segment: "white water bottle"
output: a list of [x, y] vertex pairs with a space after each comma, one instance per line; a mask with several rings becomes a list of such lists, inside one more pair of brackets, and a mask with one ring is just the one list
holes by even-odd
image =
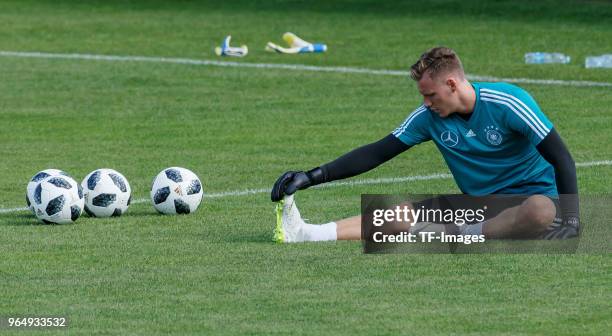
[[541, 64], [558, 63], [565, 64], [569, 63], [571, 59], [570, 56], [565, 55], [561, 53], [532, 52], [524, 54], [525, 63], [530, 64]]
[[605, 54], [607, 55], [593, 56], [587, 56], [585, 62], [585, 67], [588, 68], [612, 68], [612, 54]]

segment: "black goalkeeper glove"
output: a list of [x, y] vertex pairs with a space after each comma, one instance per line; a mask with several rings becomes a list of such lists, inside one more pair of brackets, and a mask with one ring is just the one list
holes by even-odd
[[544, 239], [566, 239], [576, 237], [580, 235], [579, 201], [578, 194], [560, 194], [559, 197], [562, 215], [562, 225], [555, 227], [553, 226], [544, 233]]
[[568, 216], [563, 219], [563, 223], [559, 226], [549, 228], [542, 236], [543, 239], [551, 240], [560, 239], [567, 239], [577, 237], [580, 235], [580, 221], [578, 217], [572, 216]]
[[307, 172], [299, 171], [290, 171], [286, 172], [278, 178], [273, 187], [271, 193], [271, 200], [274, 202], [278, 202], [286, 195], [292, 195], [298, 190], [302, 190], [314, 185], [316, 185], [325, 182], [324, 174], [321, 168], [318, 167]]

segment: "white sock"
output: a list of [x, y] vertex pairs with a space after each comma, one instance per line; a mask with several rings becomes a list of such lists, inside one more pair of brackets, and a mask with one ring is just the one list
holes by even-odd
[[334, 221], [329, 223], [320, 225], [304, 224], [302, 228], [302, 232], [304, 241], [333, 241], [337, 240], [337, 225]]
[[462, 235], [482, 235], [482, 231], [483, 225], [486, 222], [480, 222], [480, 223], [469, 225], [462, 225], [459, 230]]

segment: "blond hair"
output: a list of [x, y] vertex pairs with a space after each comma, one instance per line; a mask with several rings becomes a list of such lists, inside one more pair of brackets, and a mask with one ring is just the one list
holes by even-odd
[[463, 79], [464, 73], [461, 61], [455, 51], [446, 47], [435, 47], [423, 53], [417, 62], [411, 66], [411, 70], [410, 77], [418, 82], [426, 72], [433, 78], [440, 74], [456, 71]]

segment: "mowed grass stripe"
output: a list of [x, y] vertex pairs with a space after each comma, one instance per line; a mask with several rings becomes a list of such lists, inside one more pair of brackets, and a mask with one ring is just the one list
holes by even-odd
[[[316, 66], [300, 64], [264, 63], [235, 62], [229, 61], [202, 60], [196, 59], [164, 57], [106, 55], [71, 53], [70, 54], [60, 53], [30, 52], [8, 51], [0, 51], [0, 56], [7, 57], [33, 58], [54, 59], [67, 59], [88, 60], [122, 62], [146, 62], [180, 64], [209, 66], [230, 67], [256, 68], [261, 69], [277, 69], [303, 71], [326, 72], [375, 75], [400, 76], [408, 76], [410, 72], [398, 70], [375, 69], [340, 66]], [[475, 81], [491, 81], [496, 82], [500, 81], [514, 83], [548, 85], [582, 86], [589, 87], [612, 87], [612, 83], [604, 82], [569, 80], [545, 79], [517, 78], [506, 78], [491, 76], [475, 75], [467, 74], [468, 79]]]

